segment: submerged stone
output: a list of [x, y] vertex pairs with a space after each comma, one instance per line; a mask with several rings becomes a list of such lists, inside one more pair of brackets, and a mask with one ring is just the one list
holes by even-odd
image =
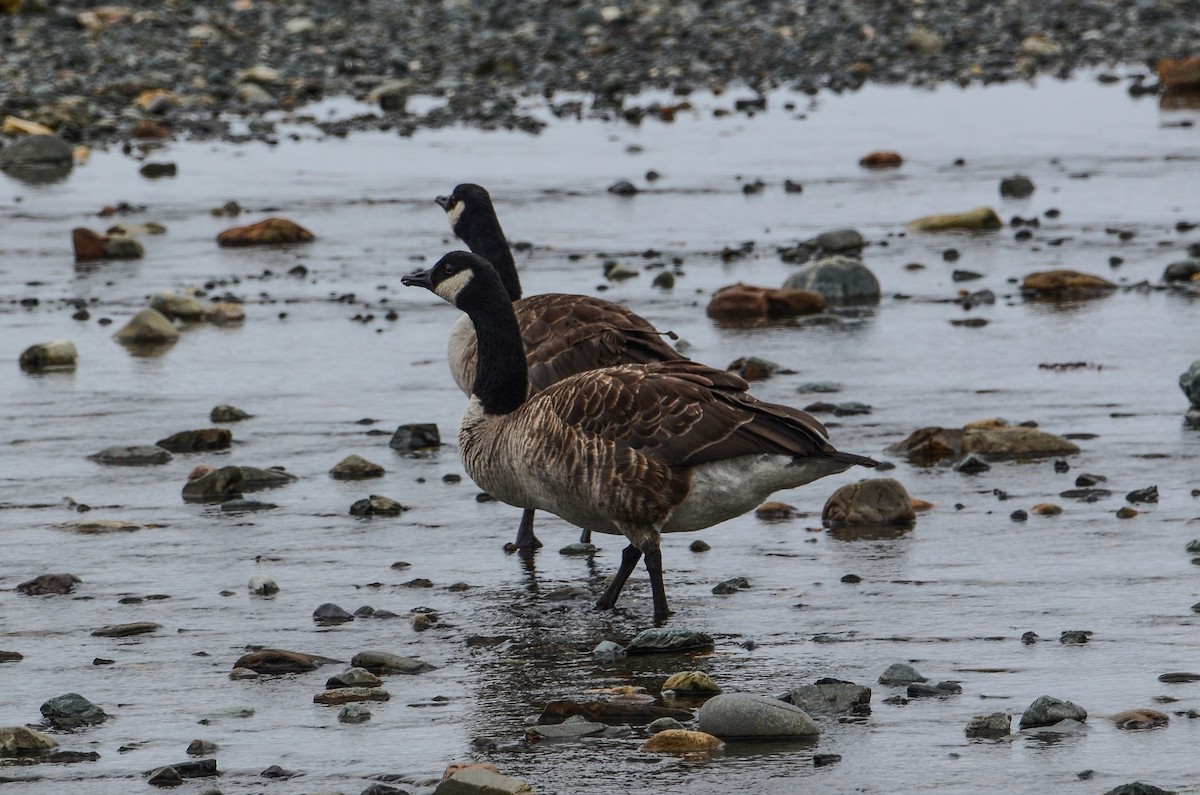
[[626, 647], [625, 652], [630, 655], [699, 651], [713, 648], [713, 638], [705, 633], [683, 629], [669, 628], [651, 628], [643, 631], [633, 638]]
[[817, 726], [802, 709], [770, 697], [740, 693], [717, 695], [705, 702], [698, 714], [699, 727], [701, 731], [723, 738], [748, 738], [761, 739], [807, 737], [819, 734]]

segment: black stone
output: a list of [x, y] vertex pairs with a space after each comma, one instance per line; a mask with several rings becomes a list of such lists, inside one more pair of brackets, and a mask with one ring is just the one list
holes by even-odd
[[389, 442], [389, 447], [399, 450], [406, 451], [436, 448], [441, 445], [440, 436], [436, 424], [430, 423], [418, 423], [399, 426]]

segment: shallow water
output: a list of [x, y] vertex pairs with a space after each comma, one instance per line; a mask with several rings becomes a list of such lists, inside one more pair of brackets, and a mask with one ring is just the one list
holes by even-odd
[[[542, 136], [457, 130], [315, 141], [303, 126], [278, 146], [176, 143], [149, 158], [179, 163], [178, 179], [143, 180], [132, 157], [100, 151], [62, 183], [31, 187], [0, 177], [0, 402], [6, 453], [0, 460], [0, 647], [26, 656], [0, 668], [0, 726], [35, 722], [46, 698], [78, 691], [114, 716], [105, 725], [57, 736], [65, 750], [100, 752], [98, 762], [4, 769], [22, 793], [130, 791], [148, 769], [182, 760], [193, 737], [217, 742], [222, 792], [360, 792], [376, 774], [398, 774], [403, 788], [425, 792], [450, 760], [485, 759], [545, 792], [672, 790], [692, 792], [992, 792], [1002, 783], [1091, 794], [1135, 779], [1196, 792], [1200, 724], [1174, 713], [1200, 707], [1200, 684], [1163, 685], [1157, 675], [1200, 667], [1196, 571], [1183, 546], [1200, 532], [1200, 432], [1184, 428], [1177, 377], [1196, 357], [1196, 299], [1163, 290], [1124, 290], [1102, 300], [1062, 305], [1022, 301], [1010, 280], [1047, 267], [1074, 267], [1130, 283], [1157, 279], [1198, 233], [1174, 231], [1191, 214], [1198, 159], [1193, 111], [1169, 111], [1084, 80], [929, 92], [879, 87], [832, 99], [774, 96], [768, 113], [712, 119], [708, 107], [731, 107], [734, 97], [705, 98], [672, 125], [555, 122]], [[605, 252], [634, 267], [680, 256], [685, 273], [669, 293], [650, 288], [651, 272], [604, 292], [686, 339], [691, 357], [719, 366], [751, 353], [799, 371], [754, 385], [757, 395], [779, 402], [864, 401], [875, 413], [829, 422], [837, 447], [877, 457], [916, 428], [997, 416], [1060, 433], [1094, 434], [1062, 475], [1048, 462], [996, 464], [982, 476], [897, 463], [892, 475], [937, 507], [897, 537], [860, 538], [819, 529], [821, 504], [852, 472], [780, 496], [809, 515], [773, 525], [748, 516], [663, 544], [673, 624], [716, 636], [712, 655], [599, 661], [589, 651], [601, 639], [626, 641], [650, 622], [649, 587], [639, 570], [612, 615], [593, 612], [590, 599], [547, 600], [559, 586], [600, 587], [619, 562], [619, 539], [602, 537], [594, 560], [558, 556], [577, 531], [552, 517], [539, 518], [543, 548], [532, 567], [500, 550], [515, 531], [519, 512], [440, 478], [461, 471], [452, 442], [463, 400], [445, 370], [445, 336], [457, 313], [425, 292], [401, 289], [399, 276], [455, 247], [432, 197], [467, 179], [489, 186], [509, 237], [534, 244], [518, 257], [526, 291], [595, 291]], [[730, 691], [775, 694], [826, 675], [871, 685], [890, 662], [908, 660], [932, 680], [960, 680], [961, 696], [884, 705], [899, 689], [877, 685], [870, 719], [823, 723], [816, 746], [737, 745], [710, 761], [662, 759], [637, 751], [642, 737], [522, 746], [523, 724], [548, 701], [599, 686], [642, 684], [655, 694], [666, 674], [701, 667]], [[773, 249], [840, 226], [855, 226], [873, 243], [864, 254], [886, 293], [881, 305], [835, 324], [722, 329], [703, 316], [708, 293], [735, 280], [777, 286], [792, 270]], [[385, 681], [393, 697], [365, 724], [347, 727], [311, 699], [338, 665], [307, 675], [229, 681], [233, 661], [255, 644], [348, 658], [366, 648], [418, 655], [438, 670]], [[210, 282], [247, 301], [243, 328], [195, 327], [160, 355], [133, 356], [109, 337], [151, 292]], [[235, 515], [179, 499], [186, 475], [197, 463], [285, 466], [300, 482], [252, 496], [279, 504], [275, 511]], [[162, 467], [105, 468], [84, 457], [112, 444], [147, 444], [183, 429], [207, 427], [209, 409], [226, 401], [249, 411], [230, 452], [179, 455]], [[1092, 713], [1086, 735], [984, 742], [962, 736], [971, 715], [1021, 711], [1042, 693], [1074, 701]], [[149, 210], [121, 221], [166, 223], [168, 235], [144, 238], [145, 259], [83, 268], [72, 263], [69, 228], [107, 226], [96, 209], [125, 199]], [[1062, 210], [1022, 244], [1011, 233], [904, 235], [903, 224], [915, 216], [987, 204], [1006, 218]], [[315, 244], [272, 250], [218, 250], [215, 233], [269, 209], [312, 228]], [[442, 624], [418, 635], [403, 618], [318, 627], [309, 615], [322, 602], [395, 610], [434, 607]], [[21, 374], [14, 362], [30, 343], [70, 337], [81, 357], [75, 373]], [[405, 458], [386, 447], [397, 423], [433, 421], [449, 444], [433, 457]], [[77, 516], [64, 498], [94, 506], [86, 515], [156, 525], [133, 533], [84, 537], [55, 527]], [[951, 326], [965, 311], [948, 301], [960, 287], [997, 291], [983, 329]], [[53, 570], [82, 577], [74, 596], [30, 598], [10, 589]], [[1173, 714], [1166, 730], [1118, 732], [1105, 715], [1154, 705]], [[1113, 497], [1088, 505], [1057, 497], [1082, 471], [1106, 474]], [[386, 466], [383, 480], [334, 482], [326, 471], [350, 452]], [[349, 503], [374, 492], [411, 506], [399, 519], [352, 519]], [[1161, 499], [1130, 521], [1113, 517], [1126, 492], [1157, 483]], [[653, 168], [665, 176], [632, 200], [607, 194], [606, 185]], [[119, 641], [88, 635], [102, 624], [158, 621], [158, 633]], [[897, 172], [864, 172], [856, 159], [873, 148], [899, 149], [906, 162]], [[1027, 173], [1039, 186], [1030, 200], [1000, 200], [999, 178]], [[1065, 506], [1063, 515], [1013, 523], [1009, 512], [1048, 500]], [[248, 595], [252, 575], [270, 574], [283, 589], [271, 600]], [[253, 211], [235, 223], [207, 213], [232, 198]], [[63, 298], [95, 299], [91, 322], [74, 322]], [[754, 240], [758, 255], [725, 264], [717, 252]], [[800, 382], [838, 381], [835, 396], [795, 394]], [[753, 587], [723, 598], [711, 586], [744, 575]], [[512, 636], [498, 648], [466, 648], [472, 634]], [[1058, 632], [1094, 630], [1087, 646], [1060, 646]], [[272, 763], [303, 774], [285, 783], [258, 777]], [[814, 769], [812, 753], [840, 753], [840, 764]], [[739, 179], [767, 181], [763, 194], [744, 196]], [[977, 282], [952, 282], [955, 267], [985, 273]], [[1065, 361], [1092, 365], [1059, 373], [1037, 365]], [[494, 738], [497, 751], [472, 751], [473, 737]], [[803, 194], [784, 194], [784, 178], [803, 181]], [[686, 549], [696, 536], [714, 547], [702, 555]], [[433, 580], [432, 590], [402, 586], [417, 576]], [[123, 596], [170, 596], [121, 605]], [[1105, 229], [1135, 231], [1125, 242]], [[1022, 646], [1027, 629], [1044, 641]]]

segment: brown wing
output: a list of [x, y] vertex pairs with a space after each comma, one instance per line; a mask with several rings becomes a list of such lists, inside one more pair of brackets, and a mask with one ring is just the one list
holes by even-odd
[[524, 343], [532, 391], [539, 391], [572, 375], [608, 366], [679, 360], [684, 359], [648, 321], [619, 304], [587, 296], [550, 293], [521, 299], [513, 304]]
[[865, 463], [868, 459], [839, 453], [829, 444], [826, 430], [818, 421], [799, 409], [761, 402], [747, 392], [747, 383], [734, 374], [685, 360], [637, 366], [624, 366], [586, 372], [549, 387], [531, 400], [557, 414], [566, 424], [608, 440], [619, 442], [669, 466], [689, 466], [746, 455], [773, 453]]

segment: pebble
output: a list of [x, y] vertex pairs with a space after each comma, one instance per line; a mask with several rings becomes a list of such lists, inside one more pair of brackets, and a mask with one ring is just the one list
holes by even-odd
[[389, 448], [404, 451], [413, 451], [437, 448], [441, 446], [440, 435], [436, 425], [431, 423], [418, 423], [399, 426], [389, 441]]
[[181, 785], [184, 779], [173, 766], [163, 766], [150, 772], [148, 776], [148, 783], [154, 786], [163, 787], [172, 787]]
[[819, 729], [806, 712], [792, 705], [769, 697], [742, 693], [716, 695], [704, 703], [697, 715], [700, 731], [722, 738], [757, 739], [777, 739], [818, 735]]
[[28, 372], [41, 372], [47, 370], [75, 370], [78, 356], [75, 345], [69, 340], [63, 339], [33, 345], [27, 348], [20, 354], [18, 362], [21, 369]]
[[1051, 503], [1039, 503], [1032, 506], [1029, 510], [1033, 513], [1040, 516], [1053, 516], [1061, 514], [1063, 511], [1062, 507]]
[[841, 487], [828, 498], [822, 510], [822, 519], [829, 524], [904, 525], [915, 523], [916, 514], [912, 506], [912, 499], [899, 481], [891, 478], [876, 478], [864, 480]]
[[827, 678], [819, 680], [814, 684], [797, 687], [780, 696], [780, 700], [790, 703], [800, 708], [810, 715], [865, 715], [871, 712], [870, 703], [872, 696], [871, 688], [840, 680]]
[[176, 177], [178, 170], [177, 164], [170, 162], [147, 162], [140, 167], [139, 172], [144, 178], [155, 179], [165, 177]]
[[102, 464], [120, 466], [140, 466], [161, 465], [170, 462], [173, 457], [169, 451], [160, 446], [154, 445], [130, 445], [128, 446], [114, 446], [106, 448], [97, 453], [91, 455], [87, 458]]
[[1159, 495], [1156, 484], [1148, 487], [1129, 492], [1126, 496], [1126, 500], [1131, 503], [1137, 504], [1142, 503], [1157, 503]]
[[726, 745], [719, 738], [708, 733], [681, 729], [670, 728], [660, 730], [652, 735], [641, 747], [642, 751], [661, 753], [680, 753], [685, 754], [701, 752], [717, 752], [723, 750]]
[[633, 655], [707, 650], [713, 648], [713, 640], [710, 635], [700, 632], [676, 628], [652, 628], [644, 630], [634, 637], [625, 648], [626, 654]]
[[704, 541], [699, 539], [692, 541], [688, 549], [694, 553], [699, 553], [706, 552], [711, 550], [711, 545]]
[[1022, 199], [1031, 196], [1035, 190], [1035, 186], [1033, 182], [1029, 177], [1022, 175], [1015, 175], [1001, 180], [999, 187], [1000, 195], [1006, 198], [1011, 198]]
[[1041, 696], [1032, 703], [1024, 712], [1020, 721], [1020, 729], [1051, 726], [1062, 721], [1067, 720], [1083, 722], [1087, 717], [1087, 711], [1074, 703], [1047, 696]]
[[381, 477], [385, 474], [385, 470], [382, 466], [372, 462], [356, 454], [351, 454], [343, 459], [330, 470], [331, 477], [338, 480], [357, 480]]
[[965, 730], [966, 737], [996, 738], [1007, 736], [1011, 731], [1011, 718], [1007, 713], [998, 712], [985, 715], [971, 717]]
[[900, 167], [903, 163], [903, 158], [899, 153], [892, 151], [885, 151], [881, 150], [871, 152], [859, 159], [859, 165], [865, 168], [874, 169], [888, 169]]
[[910, 665], [905, 663], [892, 663], [879, 677], [879, 683], [887, 685], [906, 685], [915, 682], [927, 682], [926, 678]]
[[349, 724], [357, 724], [366, 722], [370, 720], [372, 716], [371, 711], [360, 703], [350, 703], [343, 706], [339, 711], [337, 718], [339, 722]]
[[147, 307], [141, 310], [124, 325], [113, 334], [114, 339], [124, 344], [166, 344], [175, 342], [179, 339], [180, 333], [170, 320], [155, 310]]
[[967, 474], [976, 474], [990, 470], [991, 466], [986, 459], [981, 456], [974, 454], [967, 454], [953, 466], [955, 471]]
[[771, 522], [778, 521], [784, 521], [793, 518], [797, 512], [795, 507], [778, 501], [769, 501], [760, 505], [755, 511], [755, 515], [759, 520]]
[[191, 756], [208, 756], [215, 753], [218, 749], [217, 744], [208, 740], [195, 739], [187, 746], [186, 753]]
[[610, 193], [622, 196], [631, 196], [635, 195], [640, 191], [632, 183], [626, 180], [619, 180], [608, 186], [607, 191]]

